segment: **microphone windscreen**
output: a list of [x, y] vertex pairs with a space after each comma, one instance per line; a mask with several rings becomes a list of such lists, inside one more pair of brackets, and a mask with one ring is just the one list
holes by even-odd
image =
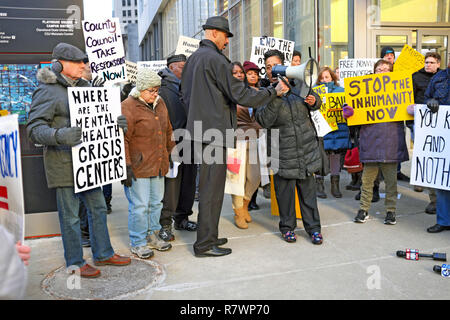
[[405, 257], [406, 255], [407, 254], [403, 251], [397, 251], [396, 254], [398, 257]]

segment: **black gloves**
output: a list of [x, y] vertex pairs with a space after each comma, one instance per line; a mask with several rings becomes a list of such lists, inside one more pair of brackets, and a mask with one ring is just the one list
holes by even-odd
[[82, 133], [82, 129], [79, 127], [65, 127], [63, 128], [57, 129], [55, 136], [56, 140], [57, 143], [63, 145], [74, 146], [79, 144], [82, 143], [81, 139]]
[[128, 187], [131, 187], [132, 185], [132, 180], [135, 180], [136, 182], [136, 178], [132, 170], [131, 166], [128, 166], [126, 167], [127, 171], [127, 178], [121, 181], [122, 184]]
[[427, 106], [430, 110], [433, 114], [434, 113], [438, 112], [439, 108], [439, 102], [436, 100], [432, 98], [432, 99], [427, 100], [426, 105], [427, 103]]
[[103, 86], [105, 82], [106, 81], [98, 76], [96, 76], [92, 81], [92, 87], [103, 87]]
[[118, 115], [117, 122], [118, 126], [123, 129], [125, 135], [128, 129], [127, 120], [125, 116], [124, 115], [120, 115], [119, 117]]

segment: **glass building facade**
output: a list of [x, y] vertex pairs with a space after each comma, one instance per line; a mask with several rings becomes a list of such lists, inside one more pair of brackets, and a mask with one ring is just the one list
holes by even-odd
[[312, 56], [318, 60], [321, 66], [336, 67], [340, 58], [379, 58], [382, 46], [392, 46], [398, 55], [405, 43], [423, 53], [431, 50], [439, 52], [444, 60], [441, 66], [446, 66], [449, 51], [450, 25], [450, 0], [283, 0], [170, 0], [158, 11], [161, 16], [162, 38], [159, 44], [163, 49], [158, 57], [163, 59], [175, 51], [179, 34], [200, 39], [203, 37], [202, 25], [210, 15], [220, 15], [226, 17], [229, 21], [231, 31], [234, 35], [224, 53], [233, 61], [237, 60], [242, 62], [250, 58], [251, 52], [252, 38], [264, 35], [287, 39], [295, 42], [295, 49], [301, 52], [303, 60], [308, 57], [310, 47]]

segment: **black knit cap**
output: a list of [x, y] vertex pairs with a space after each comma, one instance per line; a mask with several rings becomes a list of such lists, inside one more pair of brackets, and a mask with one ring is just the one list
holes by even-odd
[[184, 54], [180, 54], [176, 55], [173, 55], [167, 58], [167, 66], [168, 66], [173, 63], [178, 62], [186, 62], [187, 58]]
[[395, 52], [393, 48], [391, 47], [383, 47], [381, 51], [381, 58], [384, 58], [385, 55], [389, 53], [391, 53], [395, 55]]

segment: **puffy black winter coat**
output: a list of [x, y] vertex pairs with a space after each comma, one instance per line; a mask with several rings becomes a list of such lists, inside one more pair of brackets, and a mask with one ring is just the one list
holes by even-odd
[[279, 145], [271, 145], [271, 141], [267, 141], [270, 148], [270, 154], [271, 168], [282, 177], [286, 179], [305, 179], [307, 174], [313, 174], [321, 169], [322, 161], [315, 129], [310, 119], [309, 111], [319, 109], [321, 105], [320, 98], [314, 93], [316, 97], [316, 102], [314, 106], [310, 107], [305, 104], [304, 100], [290, 93], [282, 98], [277, 98], [267, 105], [257, 109], [255, 115], [258, 122], [263, 128], [270, 129], [279, 129]]

